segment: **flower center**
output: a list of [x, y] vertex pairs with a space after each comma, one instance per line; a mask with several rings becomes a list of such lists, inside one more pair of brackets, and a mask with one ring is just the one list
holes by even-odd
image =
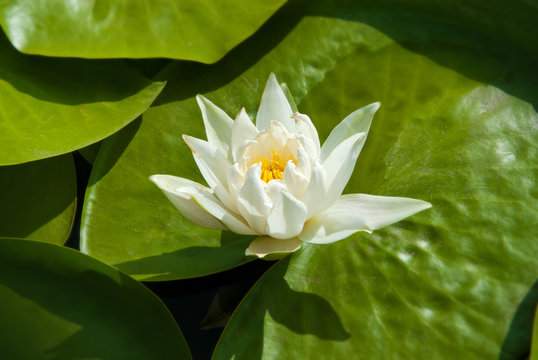
[[277, 179], [282, 179], [282, 178], [286, 163], [283, 163], [278, 155], [275, 150], [273, 150], [272, 159], [268, 160], [265, 156], [261, 161], [261, 174], [260, 178], [267, 183], [272, 180]]

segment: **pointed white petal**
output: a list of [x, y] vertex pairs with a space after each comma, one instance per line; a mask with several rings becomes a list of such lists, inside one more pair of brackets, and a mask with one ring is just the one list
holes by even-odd
[[182, 135], [184, 140], [191, 150], [195, 158], [200, 164], [200, 170], [209, 186], [213, 188], [214, 183], [218, 181], [223, 185], [227, 184], [227, 172], [231, 164], [226, 158], [219, 148], [209, 142], [186, 135]]
[[300, 134], [304, 136], [310, 140], [314, 146], [316, 158], [320, 158], [320, 143], [318, 134], [316, 129], [311, 120], [307, 115], [298, 113], [293, 113], [292, 118], [296, 120], [296, 133]]
[[305, 204], [295, 198], [286, 191], [281, 191], [279, 195], [275, 199], [273, 207], [267, 218], [265, 233], [270, 236], [279, 239], [287, 239], [295, 237], [302, 231], [306, 216], [307, 210]]
[[272, 202], [265, 192], [264, 187], [265, 183], [260, 179], [261, 171], [261, 166], [259, 163], [250, 166], [247, 172], [245, 180], [237, 195], [237, 206], [240, 213], [250, 226], [260, 234], [264, 234], [265, 222], [268, 214], [272, 206]]
[[205, 210], [186, 192], [181, 190], [186, 187], [190, 187], [196, 191], [210, 193], [211, 190], [199, 184], [186, 179], [168, 175], [152, 175], [149, 179], [153, 182], [161, 189], [166, 196], [185, 218], [196, 224], [207, 228], [223, 230], [226, 229], [216, 218]]
[[294, 99], [289, 88], [286, 83], [280, 83], [280, 85], [293, 112], [298, 112], [296, 104]]
[[323, 210], [325, 195], [327, 191], [327, 182], [325, 170], [318, 159], [314, 164], [312, 170], [312, 175], [309, 183], [306, 189], [301, 198], [307, 207], [307, 220], [309, 219]]
[[259, 131], [263, 131], [269, 127], [271, 120], [275, 120], [283, 124], [289, 132], [293, 132], [295, 129], [295, 121], [290, 117], [293, 112], [289, 103], [282, 89], [278, 83], [274, 74], [275, 73], [271, 73], [267, 82], [267, 84], [263, 93], [260, 106], [256, 118], [256, 126]]
[[379, 102], [376, 102], [361, 108], [350, 114], [333, 129], [321, 148], [321, 158], [323, 163], [341, 142], [353, 135], [361, 132], [368, 133], [372, 119], [375, 113], [381, 105]]
[[261, 236], [252, 241], [246, 250], [244, 255], [253, 255], [270, 260], [275, 260], [297, 250], [301, 247], [302, 243], [303, 242], [295, 238], [283, 240], [276, 239], [266, 236]]
[[343, 196], [339, 199], [329, 208], [306, 222], [303, 232], [298, 237], [303, 241], [321, 244], [334, 242], [345, 238], [358, 231], [365, 231], [369, 232], [390, 225], [416, 213], [431, 207], [431, 204], [424, 201], [409, 198], [378, 196], [363, 194], [350, 194]]
[[[250, 235], [256, 234], [243, 220], [232, 211], [226, 208], [223, 203], [216, 198], [210, 189], [199, 184], [186, 179], [164, 175], [155, 175], [150, 178], [162, 189], [162, 184], [168, 190], [175, 187], [171, 192], [181, 194], [185, 196], [189, 196], [204, 210], [222, 223], [225, 227], [231, 231], [239, 234]], [[180, 209], [185, 216], [190, 219], [184, 212]]]
[[231, 154], [229, 150], [229, 146], [231, 139], [233, 120], [221, 109], [206, 98], [201, 95], [197, 95], [196, 98], [202, 113], [206, 134], [208, 141], [219, 148], [225, 156], [231, 160]]
[[228, 207], [236, 211], [235, 204], [230, 198], [227, 189], [227, 175], [228, 169], [231, 165], [218, 147], [208, 142], [190, 136], [184, 135], [183, 138], [192, 151], [194, 159], [202, 175], [210, 187], [214, 191], [216, 196]]
[[237, 162], [239, 150], [242, 144], [246, 141], [255, 139], [258, 133], [258, 131], [255, 126], [250, 119], [244, 108], [242, 108], [235, 120], [233, 125], [231, 139], [231, 148], [233, 161]]
[[341, 143], [334, 149], [326, 160], [322, 164], [325, 170], [327, 177], [327, 191], [325, 199], [323, 201], [322, 211], [332, 205], [340, 196], [351, 176], [357, 159], [364, 144], [366, 137], [366, 133], [358, 133], [348, 138]]

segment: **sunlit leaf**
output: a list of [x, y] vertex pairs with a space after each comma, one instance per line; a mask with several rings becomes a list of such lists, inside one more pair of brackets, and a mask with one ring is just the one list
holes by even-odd
[[350, 5], [346, 7], [318, 6], [305, 11], [290, 5], [264, 26], [259, 33], [213, 67], [180, 63], [163, 74], [170, 85], [139, 123], [106, 141], [87, 197], [82, 234], [83, 250], [140, 278], [156, 280], [202, 275], [242, 263], [245, 243], [224, 232], [227, 241], [219, 243], [220, 232], [202, 229], [187, 222], [146, 178], [153, 173], [171, 174], [203, 182], [187, 146], [182, 143], [179, 133], [204, 138], [201, 117], [193, 96], [199, 92], [234, 116], [243, 105], [253, 117], [267, 76], [272, 70], [294, 95], [299, 111], [310, 115], [323, 141], [335, 125], [353, 110], [375, 101], [382, 102], [346, 193], [358, 192], [423, 199], [432, 203], [434, 208], [371, 235], [359, 234], [334, 245], [310, 246], [275, 266], [248, 295], [230, 321], [215, 355], [216, 359], [301, 358], [495, 358], [519, 358], [528, 350], [530, 332], [519, 314], [528, 314], [528, 305], [537, 299], [538, 237], [535, 221], [538, 208], [536, 199], [538, 102], [537, 70], [521, 44], [500, 43], [498, 28], [487, 34], [475, 32], [475, 25], [469, 25], [467, 12], [447, 24], [425, 10]]
[[147, 79], [121, 61], [94, 61], [75, 59], [57, 59], [19, 54], [0, 32], [0, 145], [0, 166], [26, 162], [62, 154], [84, 147], [100, 140], [119, 130], [138, 116], [150, 105], [165, 85], [161, 82], [153, 82]]
[[74, 2], [67, 0], [7, 0], [0, 2], [0, 23], [17, 49], [25, 53], [55, 56], [62, 56], [92, 58], [132, 58], [165, 57], [198, 61], [208, 63], [216, 62], [231, 49], [253, 33], [283, 4], [286, 0], [214, 0], [210, 1], [188, 0], [177, 1], [172, 0], [132, 1], [109, 0], [105, 1], [79, 0]]

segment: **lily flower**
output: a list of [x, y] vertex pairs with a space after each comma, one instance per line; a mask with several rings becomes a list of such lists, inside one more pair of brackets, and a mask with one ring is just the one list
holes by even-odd
[[245, 235], [257, 235], [244, 254], [273, 259], [284, 256], [299, 249], [303, 243], [326, 244], [341, 240], [359, 231], [372, 232], [432, 206], [427, 202], [409, 198], [351, 194], [341, 195], [352, 173], [356, 160], [365, 142], [372, 118], [381, 103], [374, 103], [354, 111], [334, 128], [321, 147], [315, 126], [307, 115], [294, 112], [275, 76], [271, 74], [264, 90], [254, 125], [243, 108], [233, 121], [225, 112], [201, 95], [197, 96], [205, 127], [207, 141], [184, 135], [183, 139], [191, 149], [196, 163], [209, 187], [184, 178], [167, 175], [154, 175], [150, 178], [185, 217], [194, 223], [207, 228], [226, 230]]

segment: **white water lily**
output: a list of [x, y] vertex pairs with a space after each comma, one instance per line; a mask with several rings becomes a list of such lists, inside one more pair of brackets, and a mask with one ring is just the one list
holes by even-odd
[[341, 195], [351, 175], [357, 158], [365, 142], [372, 118], [381, 103], [373, 103], [352, 113], [336, 126], [321, 147], [315, 126], [307, 115], [294, 113], [274, 74], [271, 74], [263, 94], [254, 125], [243, 108], [234, 121], [222, 110], [201, 95], [196, 96], [202, 112], [207, 138], [207, 142], [184, 134], [184, 139], [193, 152], [194, 159], [209, 187], [183, 178], [167, 175], [153, 175], [151, 179], [186, 218], [203, 227], [226, 230], [245, 235], [258, 235], [246, 250], [246, 254], [273, 258], [298, 250], [303, 243], [326, 244], [343, 239], [358, 231], [372, 232], [432, 206], [427, 202], [408, 198], [353, 194]]

